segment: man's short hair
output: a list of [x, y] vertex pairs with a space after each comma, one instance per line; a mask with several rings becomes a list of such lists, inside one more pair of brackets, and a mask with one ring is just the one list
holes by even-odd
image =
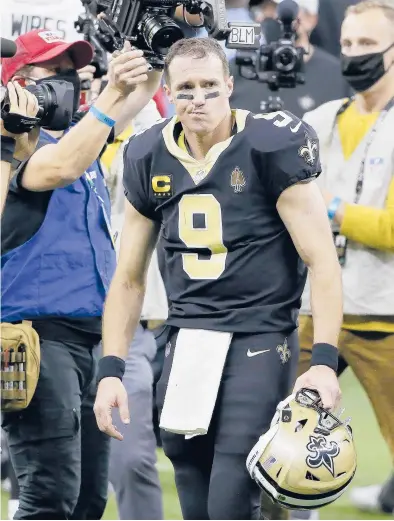
[[394, 0], [362, 0], [362, 1], [354, 5], [349, 6], [346, 11], [345, 16], [352, 14], [360, 14], [370, 10], [371, 9], [382, 9], [385, 15], [388, 19], [394, 26]]
[[229, 64], [225, 52], [219, 43], [213, 38], [187, 38], [179, 40], [173, 44], [165, 58], [164, 73], [166, 79], [169, 83], [169, 67], [174, 58], [181, 56], [187, 56], [196, 59], [203, 59], [210, 55], [213, 55], [218, 57], [222, 63], [225, 76], [229, 76]]

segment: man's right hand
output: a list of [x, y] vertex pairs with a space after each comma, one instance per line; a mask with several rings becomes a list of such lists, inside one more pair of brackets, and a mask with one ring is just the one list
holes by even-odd
[[101, 431], [118, 440], [123, 440], [123, 436], [112, 423], [112, 408], [118, 407], [121, 420], [124, 424], [128, 424], [130, 422], [128, 405], [128, 398], [126, 390], [120, 379], [116, 377], [106, 377], [101, 380], [98, 387], [94, 408], [97, 424], [100, 430]]
[[113, 58], [109, 65], [108, 74], [108, 87], [116, 90], [124, 96], [126, 96], [135, 90], [138, 85], [148, 80], [148, 73], [151, 69], [151, 67], [143, 56], [143, 52], [137, 49], [131, 50], [130, 42], [126, 42], [121, 54], [115, 53]]
[[[39, 111], [39, 107], [37, 99], [34, 95], [22, 87], [16, 82], [9, 82], [7, 86], [10, 103], [10, 108], [9, 112], [13, 114], [17, 114], [22, 116], [35, 117]], [[14, 158], [20, 161], [27, 160], [35, 151], [38, 141], [40, 129], [38, 125], [28, 133], [16, 134], [7, 131], [4, 127], [3, 121], [0, 119], [0, 128], [2, 136], [8, 136], [14, 138], [16, 141], [16, 146], [14, 154]]]

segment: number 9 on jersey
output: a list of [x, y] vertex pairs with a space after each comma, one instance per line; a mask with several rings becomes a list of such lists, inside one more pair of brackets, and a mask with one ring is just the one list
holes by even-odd
[[223, 243], [223, 232], [221, 206], [218, 200], [212, 194], [197, 194], [193, 195], [184, 195], [179, 203], [179, 237], [189, 249], [195, 249], [210, 250], [211, 254], [209, 259], [200, 259], [198, 253], [183, 253], [182, 257], [183, 269], [191, 279], [199, 280], [208, 279], [215, 280], [219, 278], [224, 271], [227, 254], [227, 249]]

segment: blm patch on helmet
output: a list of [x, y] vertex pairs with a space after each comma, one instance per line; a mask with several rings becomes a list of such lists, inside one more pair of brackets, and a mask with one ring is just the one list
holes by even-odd
[[322, 466], [326, 467], [329, 472], [334, 476], [335, 472], [334, 465], [334, 458], [338, 456], [340, 451], [338, 444], [333, 441], [327, 442], [327, 439], [323, 436], [317, 436], [309, 435], [309, 442], [306, 447], [310, 454], [306, 459], [306, 463], [308, 467], [316, 469]]

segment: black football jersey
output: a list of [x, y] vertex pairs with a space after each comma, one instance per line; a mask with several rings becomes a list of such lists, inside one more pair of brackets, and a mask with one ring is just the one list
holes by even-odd
[[320, 172], [319, 148], [317, 136], [311, 127], [288, 112], [255, 115], [243, 110], [234, 111], [237, 132], [227, 140], [213, 146], [203, 161], [198, 161], [178, 146], [176, 137], [181, 129], [176, 117], [159, 122], [148, 130], [130, 139], [124, 153], [124, 183], [126, 197], [136, 210], [150, 219], [160, 222], [162, 226], [160, 246], [164, 248], [165, 268], [164, 280], [170, 303], [168, 323], [177, 327], [218, 330], [239, 333], [288, 332], [296, 327], [300, 302], [306, 279], [306, 270], [276, 209], [277, 200], [284, 190], [294, 184], [317, 176]]

